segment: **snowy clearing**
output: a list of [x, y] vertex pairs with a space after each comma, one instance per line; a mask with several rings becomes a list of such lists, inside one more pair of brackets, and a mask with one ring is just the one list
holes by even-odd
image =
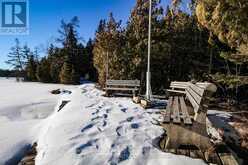
[[[4, 164], [8, 161], [13, 162], [13, 158], [17, 160], [18, 156], [22, 156], [20, 152], [30, 147], [33, 142], [38, 141], [38, 153], [36, 160], [36, 165], [77, 165], [90, 164], [94, 165], [117, 164], [160, 164], [179, 165], [206, 164], [201, 160], [193, 159], [183, 156], [179, 156], [168, 153], [164, 153], [159, 150], [157, 146], [157, 140], [164, 132], [162, 128], [153, 124], [156, 120], [160, 120], [161, 116], [155, 113], [158, 110], [152, 110], [144, 111], [140, 106], [135, 104], [128, 98], [106, 98], [102, 96], [102, 92], [95, 88], [93, 84], [87, 84], [79, 86], [68, 86], [51, 84], [29, 83], [17, 83], [12, 80], [2, 80], [0, 81], [1, 97], [0, 120], [0, 148], [0, 165]], [[52, 95], [48, 92], [59, 88], [67, 89], [73, 92], [60, 95]], [[61, 102], [68, 103], [63, 106], [61, 106]]]
[[[159, 119], [160, 116], [155, 114], [155, 110], [144, 111], [141, 107], [132, 103], [131, 99], [125, 98], [108, 98], [102, 97], [103, 93], [95, 88], [93, 84], [81, 85], [78, 89], [72, 90], [72, 95], [63, 95], [60, 100], [53, 114], [41, 124], [43, 127], [38, 139], [38, 155], [36, 159], [37, 165], [54, 165], [59, 164], [72, 165], [90, 164], [97, 165], [112, 164], [110, 165], [121, 164], [173, 164], [177, 165], [186, 164], [204, 164], [203, 160], [195, 160], [185, 157], [162, 152], [156, 147], [158, 137], [163, 134], [163, 128], [152, 124], [154, 118]], [[70, 101], [61, 111], [57, 112], [62, 101]]]

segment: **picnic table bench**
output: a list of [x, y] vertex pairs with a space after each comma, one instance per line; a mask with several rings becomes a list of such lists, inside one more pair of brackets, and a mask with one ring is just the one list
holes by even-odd
[[170, 95], [168, 103], [166, 110], [164, 114], [164, 121], [162, 124], [166, 131], [167, 137], [162, 141], [160, 145], [164, 150], [169, 149], [179, 149], [179, 147], [183, 145], [196, 147], [206, 154], [208, 154], [208, 152], [212, 147], [207, 131], [206, 121], [208, 106], [209, 99], [213, 93], [215, 93], [217, 89], [215, 85], [210, 83], [200, 83], [194, 84], [190, 82], [184, 82], [180, 83], [173, 83], [173, 87], [174, 87], [180, 91], [172, 89], [170, 92], [180, 93], [185, 95]]
[[113, 94], [113, 92], [132, 92], [133, 96], [135, 96], [139, 90], [140, 88], [140, 81], [138, 80], [107, 80], [106, 83], [106, 89], [105, 87], [106, 96], [109, 96]]

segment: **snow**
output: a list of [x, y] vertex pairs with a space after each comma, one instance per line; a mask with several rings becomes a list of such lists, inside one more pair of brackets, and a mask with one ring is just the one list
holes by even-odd
[[51, 84], [31, 83], [18, 83], [13, 79], [0, 78], [0, 143], [0, 165], [7, 163], [8, 164], [16, 164], [26, 150], [28, 149], [35, 139], [38, 132], [34, 127], [43, 119], [50, 115], [53, 111], [59, 97], [59, 95], [54, 95], [50, 94], [50, 90], [61, 88], [65, 88], [69, 89], [74, 86], [68, 86]]
[[[80, 86], [69, 86], [54, 84], [28, 83], [17, 83], [12, 80], [0, 79], [0, 85], [1, 97], [0, 101], [1, 105], [0, 112], [0, 165], [20, 155], [20, 151], [26, 150], [32, 142], [38, 142], [36, 162], [37, 165], [82, 165], [86, 164], [93, 165], [103, 165], [108, 164], [112, 165], [119, 164], [129, 164], [133, 165], [146, 164], [150, 165], [157, 164], [183, 165], [205, 164], [202, 160], [161, 152], [158, 147], [158, 139], [164, 132], [160, 126], [155, 125], [156, 121], [161, 120], [161, 116], [156, 113], [158, 110], [153, 109], [146, 111], [139, 106], [135, 104], [128, 98], [106, 98], [102, 96], [103, 92], [95, 88], [93, 84], [88, 83]], [[58, 95], [53, 95], [48, 92], [54, 89], [63, 89], [71, 91]], [[65, 101], [70, 101], [59, 111], [61, 105]]]
[[[72, 90], [71, 94], [62, 96], [53, 114], [40, 125], [45, 125], [42, 129], [39, 135], [38, 146], [38, 154], [36, 161], [36, 165], [51, 165], [55, 164], [76, 165], [87, 164], [100, 165], [109, 164], [113, 165], [118, 164], [129, 164], [133, 165], [140, 164], [169, 164], [173, 165], [190, 164], [204, 164], [203, 160], [196, 160], [189, 158], [161, 152], [158, 148], [157, 144], [157, 140], [164, 132], [162, 128], [153, 124], [155, 115], [151, 115], [152, 111], [147, 112], [127, 98], [106, 98], [102, 96], [103, 93], [95, 88], [93, 84], [85, 84], [76, 89]], [[64, 101], [70, 101], [61, 111], [57, 112], [60, 104]]]

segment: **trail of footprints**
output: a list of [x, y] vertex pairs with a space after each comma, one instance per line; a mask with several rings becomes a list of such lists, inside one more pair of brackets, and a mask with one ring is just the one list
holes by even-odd
[[[87, 154], [91, 152], [95, 152], [99, 147], [100, 139], [95, 138], [108, 127], [108, 119], [111, 114], [112, 110], [111, 106], [112, 107], [118, 107], [117, 109], [121, 111], [125, 115], [129, 114], [127, 113], [128, 109], [119, 104], [115, 105], [114, 104], [110, 102], [106, 102], [102, 101], [98, 102], [96, 101], [95, 103], [88, 106], [85, 108], [89, 108], [93, 111], [91, 115], [92, 115], [91, 122], [90, 120], [88, 125], [87, 123], [81, 130], [82, 136], [88, 135], [89, 137], [93, 137], [90, 140], [76, 148], [76, 154], [78, 154], [82, 155]], [[121, 141], [121, 138], [126, 138], [125, 136], [128, 132], [132, 130], [136, 130], [142, 126], [138, 123], [134, 123], [134, 119], [139, 119], [137, 120], [144, 118], [141, 116], [137, 115], [136, 117], [132, 116], [131, 117], [127, 117], [126, 120], [120, 121], [116, 127], [115, 132], [117, 133], [114, 135], [108, 135], [111, 136], [116, 136], [111, 147], [112, 156], [108, 161], [109, 164], [114, 165], [129, 159], [130, 155], [130, 147], [124, 145], [117, 141]]]

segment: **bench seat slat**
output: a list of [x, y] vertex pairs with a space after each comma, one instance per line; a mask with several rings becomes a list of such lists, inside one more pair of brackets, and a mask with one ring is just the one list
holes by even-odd
[[116, 88], [108, 87], [104, 89], [106, 90], [110, 90], [123, 91], [137, 91], [140, 89], [134, 88]]
[[186, 125], [192, 125], [192, 121], [190, 115], [189, 115], [187, 107], [183, 97], [178, 98], [180, 99], [180, 103], [182, 115], [183, 120]]
[[180, 124], [181, 121], [180, 116], [179, 105], [178, 96], [176, 96], [174, 97], [173, 106], [173, 117], [172, 115], [173, 119], [173, 123]]
[[164, 121], [165, 123], [169, 123], [171, 118], [171, 110], [172, 112], [171, 108], [172, 110], [173, 101], [173, 97], [170, 97], [168, 103], [166, 110], [166, 113], [164, 117]]

